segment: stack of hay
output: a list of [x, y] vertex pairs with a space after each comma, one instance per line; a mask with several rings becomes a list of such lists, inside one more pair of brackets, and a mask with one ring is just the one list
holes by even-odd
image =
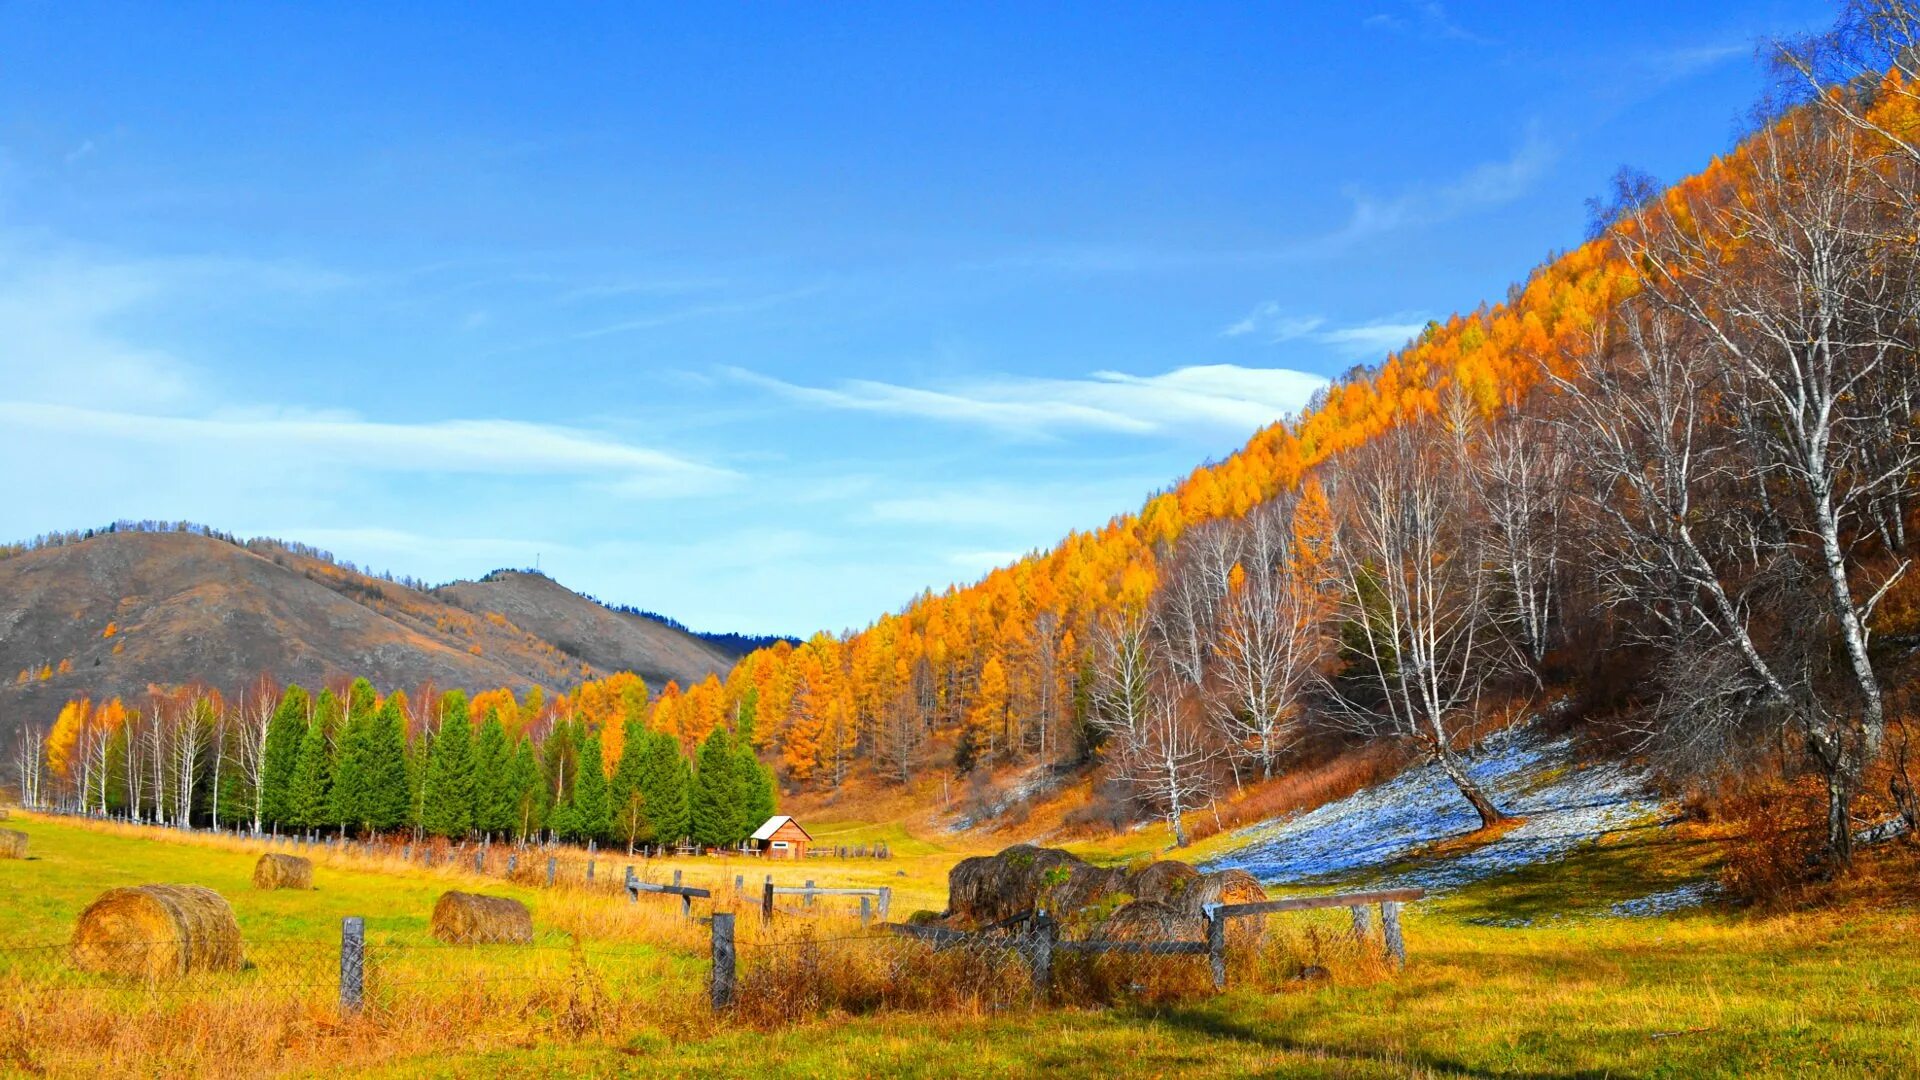
[[146, 885], [109, 890], [82, 912], [73, 939], [73, 961], [83, 971], [137, 977], [153, 980], [202, 972], [240, 971], [246, 961], [238, 924], [229, 903], [213, 890], [193, 885]]
[[29, 837], [27, 833], [14, 830], [0, 830], [0, 858], [8, 858], [23, 859], [27, 857]]
[[[1158, 861], [1132, 867], [1097, 867], [1063, 850], [1019, 844], [996, 855], [968, 858], [951, 870], [948, 923], [969, 927], [990, 926], [1039, 909], [1068, 925], [1069, 933], [1083, 932], [1098, 938], [1197, 940], [1204, 934], [1204, 908], [1208, 905], [1261, 901], [1267, 898], [1258, 881], [1242, 870], [1203, 873], [1180, 861]], [[1235, 937], [1260, 933], [1259, 918], [1237, 919], [1229, 927]]]
[[312, 888], [312, 865], [309, 859], [291, 855], [276, 853], [266, 853], [261, 856], [253, 872], [252, 879], [255, 888], [263, 890], [293, 889], [307, 890]]
[[431, 917], [431, 931], [439, 941], [457, 944], [530, 944], [534, 938], [529, 910], [517, 900], [449, 890], [438, 899]]

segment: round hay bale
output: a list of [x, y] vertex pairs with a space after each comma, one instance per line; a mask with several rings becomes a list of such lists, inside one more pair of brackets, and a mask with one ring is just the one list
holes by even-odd
[[512, 899], [450, 890], [439, 898], [432, 913], [431, 930], [439, 941], [456, 944], [530, 944], [534, 938], [530, 913], [524, 904]]
[[[1039, 908], [1058, 909], [1075, 895], [1097, 892], [1106, 872], [1088, 865], [1066, 851], [1022, 844], [1013, 846], [995, 855], [970, 857], [955, 865], [949, 876], [949, 911], [955, 920], [972, 925], [986, 925], [1003, 921]], [[1099, 878], [1099, 882], [1084, 878], [1089, 873]]]
[[0, 830], [0, 858], [25, 859], [28, 853], [29, 834], [15, 830]]
[[75, 965], [84, 971], [156, 980], [203, 972], [239, 971], [246, 962], [239, 928], [229, 903], [215, 891], [200, 886], [156, 884], [108, 890], [80, 914], [72, 946]]
[[[1268, 899], [1265, 888], [1247, 871], [1235, 869], [1200, 875], [1187, 891], [1186, 900], [1193, 912], [1200, 912], [1208, 904], [1233, 904], [1259, 902]], [[1226, 922], [1229, 948], [1238, 949], [1259, 941], [1264, 933], [1267, 915], [1234, 917]]]
[[312, 862], [306, 858], [280, 853], [266, 853], [261, 856], [253, 870], [252, 881], [256, 889], [267, 890], [288, 889], [307, 890], [312, 888]]
[[1151, 901], [1168, 904], [1184, 911], [1198, 912], [1198, 907], [1189, 903], [1189, 893], [1202, 875], [1186, 863], [1177, 861], [1155, 861], [1128, 873], [1122, 890], [1142, 901]]
[[1119, 907], [1098, 924], [1093, 935], [1096, 939], [1130, 941], [1188, 941], [1203, 940], [1205, 935], [1204, 920], [1198, 916], [1189, 914], [1170, 904], [1152, 900], [1136, 900]]

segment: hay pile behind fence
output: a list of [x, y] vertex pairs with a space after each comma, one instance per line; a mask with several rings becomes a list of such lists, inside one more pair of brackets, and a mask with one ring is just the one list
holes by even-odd
[[81, 913], [73, 941], [73, 962], [84, 971], [139, 977], [154, 980], [202, 972], [238, 971], [245, 963], [243, 942], [230, 904], [215, 891], [196, 885], [146, 885], [108, 890]]
[[493, 943], [530, 944], [534, 938], [530, 914], [525, 905], [514, 899], [455, 891], [449, 891], [441, 896], [435, 906], [431, 920], [432, 933], [440, 941], [456, 944], [486, 944]]
[[28, 833], [15, 830], [0, 830], [0, 858], [9, 858], [22, 859], [27, 858], [29, 839]]
[[[1097, 936], [1197, 940], [1204, 932], [1204, 909], [1207, 904], [1251, 902], [1267, 898], [1258, 881], [1243, 871], [1203, 873], [1180, 861], [1156, 861], [1134, 868], [1092, 866], [1063, 850], [1018, 844], [996, 855], [965, 859], [951, 870], [948, 921], [959, 926], [986, 927], [1041, 908], [1073, 927], [1090, 930]], [[1259, 936], [1259, 919], [1240, 919], [1231, 928], [1235, 936]]]
[[280, 853], [265, 853], [260, 857], [253, 871], [252, 880], [255, 888], [265, 890], [285, 889], [306, 890], [312, 888], [312, 862], [306, 858]]

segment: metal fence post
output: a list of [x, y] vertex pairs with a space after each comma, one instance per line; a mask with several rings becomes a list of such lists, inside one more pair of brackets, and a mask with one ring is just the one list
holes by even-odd
[[1400, 921], [1400, 903], [1396, 901], [1386, 901], [1381, 904], [1382, 920], [1387, 951], [1397, 967], [1404, 967], [1406, 958], [1405, 946]]
[[1225, 917], [1221, 915], [1219, 904], [1207, 904], [1202, 907], [1206, 922], [1208, 952], [1212, 981], [1216, 991], [1225, 989], [1227, 979]]
[[1055, 942], [1058, 934], [1058, 926], [1042, 909], [1035, 913], [1027, 951], [1036, 999], [1043, 1003], [1050, 999], [1051, 981], [1051, 967]]
[[365, 959], [364, 918], [355, 916], [343, 917], [340, 959], [340, 1009], [345, 1014], [356, 1014], [361, 1010], [363, 998]]
[[717, 1011], [727, 1008], [734, 1000], [736, 961], [734, 934], [734, 914], [726, 912], [715, 912], [712, 919], [710, 995], [712, 1008]]

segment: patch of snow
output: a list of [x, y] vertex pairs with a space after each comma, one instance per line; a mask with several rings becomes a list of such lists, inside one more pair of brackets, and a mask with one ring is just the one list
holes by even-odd
[[[1647, 793], [1646, 777], [1639, 771], [1610, 763], [1575, 768], [1572, 738], [1549, 739], [1523, 727], [1492, 736], [1465, 764], [1468, 773], [1505, 813], [1528, 819], [1498, 839], [1461, 854], [1379, 879], [1382, 886], [1420, 886], [1439, 893], [1517, 867], [1561, 858], [1582, 843], [1662, 817], [1664, 806]], [[1301, 814], [1241, 830], [1237, 848], [1206, 863], [1205, 870], [1244, 869], [1265, 882], [1315, 883], [1366, 875], [1404, 860], [1424, 846], [1478, 829], [1479, 819], [1444, 772], [1431, 763], [1413, 767], [1388, 782]]]
[[1639, 898], [1613, 904], [1607, 913], [1611, 916], [1624, 918], [1661, 916], [1710, 902], [1720, 894], [1720, 887], [1714, 881], [1696, 881], [1677, 886]]

